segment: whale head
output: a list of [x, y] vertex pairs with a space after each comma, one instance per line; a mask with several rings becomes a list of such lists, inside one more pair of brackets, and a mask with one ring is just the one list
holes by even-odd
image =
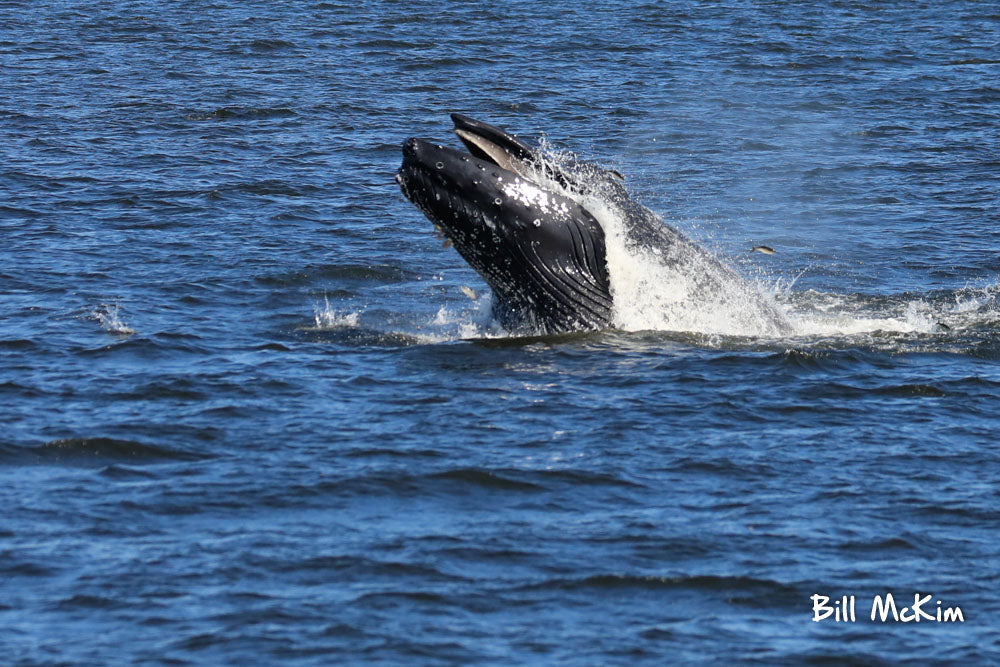
[[603, 229], [593, 215], [574, 200], [545, 186], [537, 174], [541, 163], [536, 152], [515, 137], [495, 127], [455, 113], [456, 131], [469, 153], [445, 147], [427, 140], [412, 138], [403, 144], [403, 161], [396, 178], [405, 196], [432, 221], [470, 266], [478, 272], [494, 292], [493, 310], [504, 326], [517, 332], [556, 333], [610, 327], [612, 306]]

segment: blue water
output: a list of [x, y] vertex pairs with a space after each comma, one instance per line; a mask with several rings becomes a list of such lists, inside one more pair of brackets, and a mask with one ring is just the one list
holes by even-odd
[[[208, 3], [4, 3], [0, 8], [0, 565], [0, 644], [4, 664], [170, 663], [623, 664], [714, 661], [769, 664], [935, 660], [987, 664], [1000, 661], [998, 521], [1000, 517], [1000, 259], [1000, 11], [989, 2], [645, 3], [304, 3], [260, 6], [220, 0]], [[490, 323], [483, 283], [403, 197], [393, 180], [404, 139], [421, 135], [458, 147], [447, 113], [458, 110], [622, 171], [633, 195], [771, 294], [796, 324], [796, 335], [775, 339], [699, 325], [678, 331], [669, 321], [564, 337], [508, 339]], [[888, 593], [909, 605], [917, 592], [963, 610], [965, 622], [872, 623], [871, 598]], [[813, 622], [812, 594], [857, 596], [857, 623]], [[759, 243], [775, 248], [773, 257], [746, 251]]]

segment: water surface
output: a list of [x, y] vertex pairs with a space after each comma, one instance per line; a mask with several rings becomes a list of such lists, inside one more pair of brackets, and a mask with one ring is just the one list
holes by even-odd
[[[13, 664], [292, 662], [662, 664], [667, 661], [760, 663], [942, 661], [991, 664], [1000, 657], [997, 542], [1000, 351], [997, 274], [1000, 120], [1000, 14], [988, 3], [642, 3], [461, 5], [321, 2], [284, 9], [220, 1], [209, 3], [6, 3], [0, 10], [0, 230], [0, 500], [0, 644]], [[468, 113], [622, 171], [634, 196], [772, 294], [799, 326], [793, 337], [761, 338], [706, 326], [675, 330], [668, 322], [565, 337], [510, 339], [490, 326], [486, 295], [472, 302], [459, 288], [486, 286], [401, 195], [393, 180], [403, 140], [416, 135], [449, 142], [449, 111]], [[870, 623], [870, 600], [891, 591], [905, 605], [918, 591], [964, 611], [965, 623]], [[814, 594], [858, 596], [857, 623], [811, 622]], [[778, 250], [772, 257], [746, 251], [761, 243]]]

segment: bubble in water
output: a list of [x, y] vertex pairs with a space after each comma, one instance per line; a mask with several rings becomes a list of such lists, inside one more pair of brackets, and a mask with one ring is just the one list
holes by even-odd
[[442, 169], [444, 165], [443, 162], [439, 162], [436, 162], [435, 167], [438, 169]]
[[498, 197], [494, 199], [494, 203], [499, 206], [500, 205], [502, 204], [502, 199]]

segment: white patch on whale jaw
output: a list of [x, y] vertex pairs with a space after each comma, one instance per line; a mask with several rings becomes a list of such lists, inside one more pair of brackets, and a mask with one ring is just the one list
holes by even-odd
[[532, 183], [517, 178], [514, 182], [500, 183], [500, 189], [507, 197], [517, 201], [525, 207], [534, 207], [540, 209], [541, 212], [545, 212], [549, 207], [549, 195], [546, 191]]
[[538, 215], [535, 219], [536, 227], [541, 216], [557, 217], [566, 218], [570, 212], [566, 201], [560, 201], [557, 197], [551, 196], [549, 192], [530, 181], [519, 178], [511, 182], [502, 182], [498, 184], [501, 191], [509, 198], [516, 201], [523, 206], [537, 211]]

